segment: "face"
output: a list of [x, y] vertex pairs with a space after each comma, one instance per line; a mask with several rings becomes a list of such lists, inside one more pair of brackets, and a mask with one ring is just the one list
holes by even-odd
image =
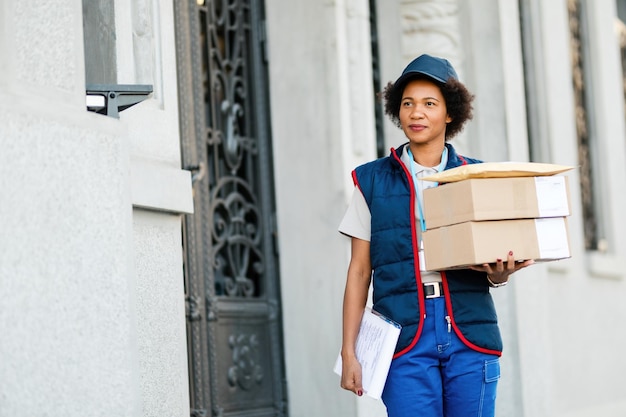
[[418, 79], [409, 82], [404, 89], [399, 112], [399, 117], [401, 126], [407, 138], [413, 143], [417, 145], [424, 145], [436, 142], [444, 143], [446, 126], [452, 119], [448, 116], [445, 100], [439, 88], [435, 83], [428, 80]]

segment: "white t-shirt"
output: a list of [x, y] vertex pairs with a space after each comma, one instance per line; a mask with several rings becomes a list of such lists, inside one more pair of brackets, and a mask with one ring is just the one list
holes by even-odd
[[[371, 235], [371, 213], [363, 195], [358, 187], [355, 187], [351, 201], [338, 228], [339, 232], [348, 236], [370, 241]], [[438, 173], [437, 167], [424, 167], [414, 162], [414, 168], [415, 176], [414, 181], [417, 185], [418, 190], [420, 197], [419, 201], [423, 201], [423, 190], [437, 185], [438, 183], [420, 180], [421, 178]], [[434, 272], [430, 272], [422, 271], [422, 282], [429, 282], [441, 281], [440, 273]], [[407, 152], [407, 145], [402, 149], [401, 160], [411, 172], [411, 160]], [[416, 224], [420, 225], [420, 216], [418, 202], [416, 200], [415, 209]], [[447, 152], [444, 156], [446, 160], [442, 162], [440, 166], [445, 166], [447, 162]], [[418, 239], [421, 241], [421, 229], [418, 225]]]

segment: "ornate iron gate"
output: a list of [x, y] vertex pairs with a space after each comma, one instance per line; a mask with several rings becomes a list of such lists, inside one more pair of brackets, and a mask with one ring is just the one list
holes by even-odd
[[275, 219], [265, 48], [263, 5], [259, 0], [179, 0], [175, 5], [182, 152], [183, 166], [193, 171], [195, 213], [184, 218], [185, 277], [190, 388], [192, 416], [287, 416], [284, 374]]

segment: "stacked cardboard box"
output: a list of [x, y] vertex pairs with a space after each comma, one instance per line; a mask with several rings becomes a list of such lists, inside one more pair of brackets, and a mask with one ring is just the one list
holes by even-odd
[[529, 260], [544, 261], [561, 259], [570, 257], [567, 217], [570, 213], [568, 178], [561, 175], [510, 176], [500, 173], [497, 178], [473, 177], [442, 184], [424, 191], [424, 215], [427, 229], [423, 234], [426, 270], [438, 270], [460, 268], [472, 265], [495, 262], [498, 258], [505, 259], [508, 252], [512, 251], [516, 260]]

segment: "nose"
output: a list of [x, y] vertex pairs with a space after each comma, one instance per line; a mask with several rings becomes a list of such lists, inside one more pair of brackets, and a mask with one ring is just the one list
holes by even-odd
[[415, 105], [412, 110], [411, 114], [411, 118], [421, 118], [425, 115], [424, 114], [422, 107], [418, 105]]

